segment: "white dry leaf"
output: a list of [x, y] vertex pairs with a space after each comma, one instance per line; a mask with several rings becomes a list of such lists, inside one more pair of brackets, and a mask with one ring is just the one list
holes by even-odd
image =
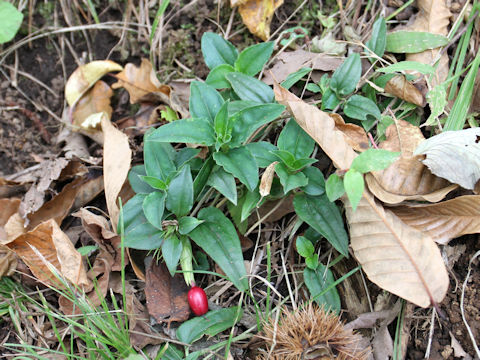
[[433, 174], [446, 179], [461, 186], [466, 189], [473, 190], [477, 182], [480, 178], [480, 128], [471, 128], [457, 131], [448, 131], [432, 137], [422, 142], [415, 151], [413, 155], [425, 155], [425, 159], [422, 160], [423, 164], [427, 166]]

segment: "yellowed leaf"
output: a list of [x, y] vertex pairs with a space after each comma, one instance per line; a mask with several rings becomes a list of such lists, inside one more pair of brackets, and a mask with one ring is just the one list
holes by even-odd
[[58, 282], [53, 274], [50, 270], [49, 264], [55, 268], [58, 273], [74, 284], [81, 286], [87, 286], [89, 283], [83, 263], [81, 255], [74, 247], [67, 235], [63, 232], [55, 221], [52, 219], [41, 224], [29, 232], [19, 236], [12, 242], [6, 245], [12, 250], [27, 264], [34, 275], [40, 280], [49, 284], [58, 286]]
[[367, 174], [365, 178], [371, 192], [382, 201], [389, 204], [395, 204], [407, 200], [426, 200], [432, 202], [436, 202], [441, 200], [451, 191], [458, 187], [457, 186], [431, 173], [429, 169], [420, 161], [419, 157], [412, 155], [419, 144], [425, 139], [420, 129], [416, 126], [402, 120], [398, 120], [386, 129], [386, 140], [379, 144], [379, 148], [396, 152], [401, 152], [401, 156], [392, 164], [386, 169]]
[[111, 88], [116, 89], [122, 87], [126, 89], [130, 96], [130, 103], [133, 104], [138, 103], [143, 96], [156, 92], [160, 92], [169, 95], [171, 90], [169, 86], [160, 84], [153, 69], [152, 65], [149, 60], [144, 58], [141, 63], [140, 68], [129, 62], [125, 67], [124, 70], [117, 75], [118, 82], [114, 83]]
[[101, 78], [108, 73], [115, 71], [120, 71], [124, 68], [115, 62], [108, 60], [97, 60], [99, 61], [94, 61], [79, 67], [70, 75], [65, 87], [65, 97], [69, 106], [73, 107], [78, 100]]
[[265, 41], [270, 37], [270, 24], [274, 13], [277, 8], [283, 4], [283, 0], [247, 0], [245, 1], [233, 1], [232, 4], [238, 5], [238, 10], [242, 18], [242, 20], [252, 34], [260, 38]]
[[420, 91], [416, 87], [406, 80], [405, 76], [401, 75], [397, 75], [388, 81], [384, 89], [388, 93], [393, 95], [401, 99], [414, 104], [421, 107], [424, 107], [426, 103], [424, 97]]
[[[451, 14], [445, 0], [417, 0], [417, 6], [419, 11], [415, 20], [408, 30], [414, 31], [434, 33], [434, 34], [447, 35]], [[406, 61], [415, 61], [431, 65], [434, 65], [437, 60], [440, 49], [431, 49], [420, 53], [406, 54]], [[434, 76], [431, 82], [432, 87], [443, 82], [447, 79], [449, 68], [449, 61], [447, 52], [444, 52], [439, 59], [439, 63]]]
[[[434, 241], [427, 235], [405, 224], [389, 210], [385, 210], [369, 191], [365, 189], [357, 210], [353, 211], [347, 198], [343, 196], [350, 231], [351, 245], [355, 255], [370, 280], [384, 289], [418, 305], [424, 307], [441, 302], [446, 293], [449, 281], [447, 272], [439, 250]], [[343, 134], [335, 128], [334, 120], [314, 106], [307, 104], [275, 83], [274, 89], [277, 101], [286, 106], [300, 126], [319, 144], [322, 149], [331, 159], [338, 169], [348, 169], [356, 155], [354, 151], [348, 144]]]
[[393, 207], [391, 209], [402, 221], [411, 226], [427, 233], [437, 242], [441, 244], [447, 244], [450, 240], [465, 234], [480, 233], [480, 195], [466, 195], [436, 204], [423, 204]]
[[113, 111], [110, 105], [110, 100], [113, 95], [113, 92], [109, 85], [102, 81], [97, 81], [94, 86], [85, 93], [78, 101], [73, 111], [73, 124], [77, 127], [93, 131], [97, 128], [100, 128], [99, 123], [97, 127], [91, 128], [84, 127], [84, 123], [91, 115], [103, 112], [107, 114], [110, 120]]
[[118, 196], [127, 177], [130, 166], [132, 155], [127, 136], [119, 130], [104, 116], [101, 123], [104, 137], [103, 160], [104, 182], [106, 202], [113, 229], [116, 231], [119, 213], [119, 209], [117, 203]]

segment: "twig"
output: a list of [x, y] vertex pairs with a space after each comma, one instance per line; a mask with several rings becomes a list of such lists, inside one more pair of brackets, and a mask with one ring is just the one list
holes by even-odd
[[480, 359], [480, 349], [479, 349], [474, 336], [465, 316], [464, 305], [464, 298], [465, 292], [470, 275], [472, 268], [472, 263], [479, 255], [480, 257], [480, 250], [473, 255], [474, 256], [470, 259], [469, 263], [467, 275], [463, 284], [462, 289], [460, 305], [462, 319], [466, 327], [476, 353], [478, 359], [479, 357]]

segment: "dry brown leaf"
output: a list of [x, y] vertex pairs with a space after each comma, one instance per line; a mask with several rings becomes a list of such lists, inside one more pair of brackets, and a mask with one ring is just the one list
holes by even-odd
[[100, 60], [98, 61], [94, 61], [79, 67], [70, 75], [65, 87], [65, 97], [70, 107], [73, 107], [78, 100], [101, 78], [109, 72], [120, 71], [124, 68], [115, 62], [108, 60]]
[[296, 50], [289, 52], [283, 52], [276, 56], [274, 64], [270, 70], [266, 72], [264, 77], [262, 80], [269, 85], [273, 85], [274, 81], [283, 82], [289, 74], [293, 73], [303, 67], [307, 67], [324, 72], [328, 72], [336, 70], [341, 65], [345, 58], [332, 56], [321, 53], [315, 53], [303, 50]]
[[[450, 23], [451, 14], [445, 0], [417, 0], [417, 6], [419, 11], [415, 20], [408, 30], [438, 34], [446, 36], [448, 33], [448, 27]], [[432, 79], [431, 84], [433, 88], [447, 79], [449, 69], [449, 59], [446, 50], [441, 56], [435, 74]], [[431, 49], [420, 53], [406, 54], [406, 61], [415, 61], [433, 66], [437, 59], [440, 49]]]
[[260, 184], [259, 189], [260, 196], [263, 197], [268, 196], [270, 193], [271, 188], [275, 172], [275, 165], [279, 162], [277, 161], [276, 161], [272, 163], [267, 167], [262, 175]]
[[52, 285], [58, 285], [58, 282], [51, 271], [47, 262], [53, 266], [59, 274], [63, 275], [69, 281], [79, 286], [87, 286], [89, 283], [80, 253], [75, 249], [71, 241], [62, 231], [55, 221], [52, 219], [41, 224], [34, 229], [18, 237], [7, 245], [12, 250], [27, 264], [34, 275], [42, 281]]
[[[355, 255], [370, 280], [384, 289], [420, 306], [425, 307], [429, 306], [433, 303], [440, 303], [446, 293], [449, 282], [448, 275], [439, 250], [434, 241], [427, 235], [405, 224], [389, 210], [385, 210], [381, 204], [377, 202], [366, 188], [355, 213], [347, 198], [343, 196], [350, 231], [351, 245]], [[343, 134], [335, 128], [334, 120], [315, 106], [307, 104], [275, 83], [274, 89], [277, 101], [286, 106], [300, 126], [319, 144], [323, 151], [327, 154], [338, 169], [348, 169], [356, 155], [353, 149], [347, 143]]]
[[1, 245], [0, 246], [0, 279], [4, 276], [12, 276], [15, 271], [17, 267], [17, 257], [14, 252], [10, 250], [7, 246]]
[[130, 166], [132, 155], [127, 136], [116, 128], [106, 117], [102, 117], [102, 127], [104, 139], [103, 161], [105, 196], [108, 210], [113, 229], [116, 231], [119, 213], [119, 209], [117, 203], [117, 198], [127, 177]]
[[148, 312], [159, 323], [177, 321], [181, 322], [187, 320], [190, 314], [190, 308], [187, 299], [188, 288], [181, 274], [177, 274], [172, 278], [165, 264], [164, 263], [158, 264], [154, 258], [146, 272], [146, 279], [145, 290]]
[[1, 177], [0, 178], [0, 198], [7, 198], [12, 197], [19, 196], [24, 193], [25, 184], [15, 181], [5, 179]]
[[364, 151], [369, 148], [369, 141], [366, 133], [363, 127], [357, 125], [352, 123], [345, 123], [344, 119], [338, 114], [333, 113], [328, 115], [335, 121], [335, 127], [339, 130], [346, 136], [345, 139], [350, 146], [356, 151], [360, 152]]
[[143, 58], [140, 67], [138, 67], [131, 63], [129, 63], [125, 66], [124, 70], [117, 75], [118, 82], [113, 84], [111, 88], [116, 89], [122, 87], [126, 89], [130, 96], [130, 103], [133, 104], [138, 103], [142, 97], [148, 94], [156, 92], [161, 92], [169, 96], [171, 89], [166, 85], [160, 84], [153, 69], [152, 65], [148, 59]]
[[426, 102], [424, 97], [420, 90], [419, 90], [413, 85], [402, 75], [398, 75], [390, 79], [385, 86], [384, 90], [388, 93], [408, 102], [412, 103], [418, 106], [423, 107], [425, 106]]
[[270, 37], [270, 24], [275, 10], [283, 4], [283, 0], [247, 0], [245, 1], [232, 1], [231, 6], [238, 5], [238, 10], [244, 23], [252, 34], [265, 41]]
[[449, 278], [440, 251], [430, 236], [403, 223], [392, 211], [384, 209], [381, 204], [377, 202], [367, 188], [355, 212], [353, 211], [347, 198], [343, 198], [350, 232], [351, 246], [357, 259], [370, 280], [382, 288], [407, 300], [421, 307], [426, 307], [442, 301], [448, 288]]
[[450, 240], [466, 234], [480, 233], [480, 195], [466, 195], [436, 204], [425, 204], [394, 207], [391, 209], [402, 221], [411, 226], [427, 233], [438, 243], [443, 244], [447, 244]]
[[0, 199], [0, 228], [3, 228], [7, 222], [10, 217], [17, 212], [20, 204], [20, 199], [14, 198], [10, 198], [12, 199]]
[[74, 126], [83, 130], [95, 132], [100, 128], [99, 124], [92, 126], [88, 126], [85, 122], [91, 115], [103, 112], [107, 114], [110, 120], [113, 110], [110, 105], [110, 100], [113, 95], [113, 91], [108, 84], [100, 80], [96, 82], [94, 86], [80, 98], [75, 107], [72, 114]]
[[453, 184], [442, 178], [433, 175], [427, 167], [420, 161], [419, 157], [412, 155], [419, 144], [425, 139], [420, 129], [416, 126], [402, 120], [397, 120], [395, 123], [389, 126], [386, 131], [386, 140], [379, 144], [379, 148], [390, 151], [401, 152], [400, 158], [384, 170], [367, 174], [365, 178], [371, 192], [382, 201], [389, 204], [395, 204], [407, 200], [424, 200], [432, 202], [436, 202], [441, 200], [451, 191], [455, 189], [458, 185]]

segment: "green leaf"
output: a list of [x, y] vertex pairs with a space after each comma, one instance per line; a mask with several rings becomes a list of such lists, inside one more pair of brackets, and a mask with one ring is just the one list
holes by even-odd
[[141, 180], [147, 184], [149, 186], [154, 189], [161, 190], [167, 190], [168, 186], [169, 185], [165, 182], [155, 177], [149, 176], [145, 176], [139, 175]]
[[228, 41], [223, 38], [219, 35], [211, 32], [207, 32], [203, 34], [201, 41], [201, 45], [202, 53], [206, 64], [210, 69], [214, 69], [217, 66], [223, 64], [228, 64], [233, 66], [238, 56], [238, 52], [234, 46]]
[[217, 208], [210, 207], [201, 209], [198, 215], [198, 220], [204, 220], [204, 222], [191, 231], [189, 235], [197, 245], [205, 251], [220, 267], [232, 282], [240, 291], [244, 291], [248, 289], [248, 282], [246, 277], [246, 273], [240, 242], [234, 226], [226, 216]]
[[144, 200], [142, 204], [143, 211], [145, 216], [150, 223], [158, 229], [162, 231], [162, 223], [165, 204], [165, 199], [166, 195], [164, 192], [156, 191], [147, 195]]
[[348, 237], [344, 227], [343, 220], [339, 210], [335, 204], [329, 201], [325, 195], [315, 197], [304, 194], [297, 194], [294, 198], [294, 207], [295, 211], [299, 217], [318, 232], [324, 236], [332, 245], [336, 249], [343, 255], [348, 256]]
[[163, 258], [172, 277], [174, 276], [179, 262], [183, 247], [182, 243], [174, 233], [172, 235], [165, 239], [162, 248], [162, 254]]
[[332, 110], [336, 108], [339, 104], [340, 100], [335, 93], [331, 88], [329, 88], [323, 93], [321, 101], [322, 99], [321, 109], [324, 110]]
[[425, 75], [431, 75], [435, 73], [435, 67], [428, 64], [421, 63], [416, 61], [403, 61], [387, 66], [383, 68], [379, 68], [377, 71], [385, 73], [392, 73], [404, 71], [415, 71]]
[[184, 216], [178, 220], [178, 225], [179, 233], [182, 235], [186, 235], [189, 233], [199, 225], [204, 222], [193, 217], [189, 216]]
[[296, 159], [303, 158], [308, 158], [312, 153], [314, 149], [315, 142], [292, 118], [285, 126], [281, 132], [277, 141], [277, 147], [281, 150], [286, 150], [293, 154]]
[[307, 90], [314, 93], [318, 93], [322, 91], [321, 87], [319, 85], [312, 83], [308, 83], [306, 86], [306, 90]]
[[305, 258], [305, 263], [308, 268], [312, 270], [316, 270], [316, 269], [319, 265], [319, 258], [318, 254], [313, 254], [310, 256]]
[[258, 167], [263, 168], [267, 167], [272, 163], [277, 160], [276, 156], [272, 152], [278, 149], [276, 146], [268, 142], [261, 141], [257, 142], [249, 143], [246, 145], [247, 149], [251, 152], [255, 159], [257, 163]]
[[[288, 75], [287, 77], [281, 84], [282, 87], [288, 90], [288, 89], [300, 80], [306, 75], [310, 72], [312, 71], [312, 69], [308, 67], [303, 67], [301, 68], [295, 72]], [[308, 84], [311, 85], [317, 86], [314, 84]], [[307, 90], [309, 90], [307, 84]]]
[[[245, 194], [239, 198], [237, 205], [234, 205], [230, 202], [227, 203], [227, 207], [230, 215], [237, 229], [241, 234], [245, 234], [247, 230], [248, 222], [247, 220], [241, 220], [241, 216], [242, 208], [245, 202]], [[260, 196], [259, 193], [258, 196]]]
[[228, 80], [232, 87], [235, 92], [241, 100], [247, 100], [254, 101], [258, 103], [272, 103], [274, 100], [274, 95], [273, 91], [270, 87], [261, 81], [255, 78], [249, 76], [242, 73], [236, 72], [225, 74], [226, 79]]
[[372, 29], [372, 33], [371, 38], [367, 41], [366, 46], [371, 50], [379, 57], [382, 58], [385, 51], [386, 45], [386, 23], [384, 17], [379, 17], [375, 22]]
[[396, 53], [417, 53], [425, 51], [425, 50], [437, 48], [446, 45], [448, 42], [448, 38], [442, 35], [426, 32], [404, 31], [398, 31], [387, 34], [387, 38], [386, 51]]
[[296, 159], [292, 165], [292, 166], [289, 167], [291, 171], [296, 172], [301, 170], [305, 167], [317, 162], [317, 160], [316, 159], [308, 158], [304, 158], [302, 159]]
[[200, 150], [200, 149], [185, 147], [176, 152], [176, 154], [174, 162], [177, 168], [179, 168], [199, 154]]
[[155, 177], [166, 183], [171, 173], [175, 172], [176, 168], [173, 159], [175, 155], [174, 151], [171, 145], [167, 143], [151, 141], [150, 139], [153, 134], [152, 132], [146, 139], [144, 143], [144, 157], [146, 174], [151, 177]]
[[222, 106], [215, 117], [214, 124], [215, 131], [217, 136], [217, 141], [219, 141], [223, 144], [228, 142], [231, 138], [231, 132], [232, 130], [229, 123], [228, 110], [228, 100]]
[[[211, 336], [218, 334], [220, 332], [230, 328], [242, 317], [242, 311], [237, 307], [233, 307], [210, 311], [203, 316], [194, 318], [185, 322], [177, 329], [176, 334], [177, 338], [183, 343], [190, 344], [201, 338], [203, 335], [207, 334]], [[239, 312], [239, 317], [236, 316]]]
[[367, 173], [367, 172], [383, 170], [389, 166], [399, 158], [400, 154], [399, 152], [392, 152], [387, 150], [379, 149], [368, 149], [358, 155], [353, 161], [350, 168], [356, 170], [361, 173]]
[[215, 163], [212, 157], [213, 156], [209, 156], [204, 163], [202, 167], [195, 178], [194, 183], [194, 199], [198, 201], [198, 198], [205, 186], [207, 182]]
[[273, 153], [272, 154], [276, 156], [278, 160], [280, 160], [284, 165], [290, 169], [293, 165], [296, 159], [295, 158], [293, 154], [287, 150], [275, 150], [271, 152]]
[[229, 144], [231, 147], [239, 146], [245, 142], [258, 128], [278, 118], [285, 108], [283, 105], [275, 104], [262, 104], [251, 107], [249, 107], [236, 113], [230, 121], [233, 123], [232, 135], [232, 139]]
[[193, 205], [194, 198], [193, 181], [189, 165], [185, 165], [171, 181], [168, 188], [167, 192], [166, 205], [167, 209], [174, 213], [178, 217], [186, 216], [190, 211]]
[[358, 95], [352, 95], [346, 102], [344, 106], [344, 114], [351, 118], [361, 120], [367, 120], [371, 115], [376, 119], [380, 119], [381, 113], [376, 104], [371, 100], [365, 97]]
[[263, 201], [259, 193], [258, 188], [254, 189], [256, 190], [246, 192], [246, 193], [243, 197], [242, 201], [239, 202], [239, 205], [241, 205], [241, 214], [240, 219], [242, 222], [248, 219], [253, 210], [261, 205]]
[[168, 343], [167, 344], [168, 346], [165, 352], [161, 358], [161, 360], [184, 360], [184, 353], [173, 345], [174, 344]]
[[336, 174], [334, 173], [329, 176], [329, 177], [326, 182], [325, 187], [326, 194], [328, 198], [331, 202], [333, 202], [341, 197], [345, 192], [344, 186], [343, 183], [343, 179]]
[[209, 120], [213, 124], [216, 115], [224, 103], [222, 96], [215, 90], [215, 88], [205, 83], [197, 81], [192, 81], [190, 88], [190, 92], [189, 109], [190, 113], [193, 118], [204, 118]]
[[258, 168], [255, 159], [246, 147], [241, 147], [239, 148], [231, 149], [225, 153], [221, 152], [217, 152], [212, 155], [217, 164], [221, 166], [229, 173], [233, 175], [241, 181], [251, 192], [258, 185], [259, 177]]
[[230, 83], [226, 79], [226, 74], [236, 71], [231, 65], [226, 64], [222, 64], [217, 66], [211, 70], [206, 79], [206, 83], [211, 86], [217, 89], [231, 88]]
[[235, 101], [230, 101], [228, 111], [229, 109], [229, 116], [231, 117], [237, 113], [248, 108], [254, 107], [259, 105], [258, 102], [246, 100], [233, 100]]
[[7, 42], [13, 39], [17, 33], [20, 27], [23, 20], [23, 14], [17, 10], [18, 9], [7, 1], [0, 1], [0, 44]]
[[145, 165], [138, 165], [131, 168], [128, 175], [128, 180], [131, 186], [135, 193], [140, 194], [146, 194], [150, 193], [155, 190], [144, 181], [143, 181], [141, 177], [146, 175]]
[[235, 63], [235, 69], [240, 72], [249, 76], [253, 76], [260, 72], [270, 57], [273, 51], [274, 43], [272, 42], [265, 42], [250, 46], [243, 50], [239, 55]]
[[364, 180], [363, 175], [359, 172], [352, 168], [347, 171], [344, 177], [343, 182], [346, 193], [354, 211], [355, 211], [362, 197], [363, 192], [364, 188]]
[[302, 257], [306, 258], [313, 255], [314, 253], [314, 247], [310, 240], [309, 240], [303, 236], [298, 236], [296, 240], [296, 245], [297, 251]]
[[362, 70], [360, 57], [358, 53], [353, 53], [336, 69], [330, 81], [330, 87], [338, 96], [342, 97], [351, 93], [355, 90], [358, 83], [360, 79]]
[[125, 234], [124, 246], [136, 249], [147, 250], [157, 249], [163, 242], [162, 231], [161, 231], [150, 224], [144, 215], [142, 205], [146, 195], [142, 194], [137, 194], [127, 202], [123, 208], [123, 214]]
[[308, 180], [306, 176], [301, 172], [293, 174], [290, 173], [284, 164], [278, 163], [275, 167], [275, 171], [279, 178], [282, 185], [284, 189], [284, 193], [287, 194], [291, 190], [300, 187], [302, 187], [308, 184]]
[[327, 268], [323, 264], [319, 264], [315, 271], [306, 267], [303, 272], [305, 284], [309, 290], [313, 300], [317, 302], [320, 306], [324, 305], [337, 312], [341, 311], [341, 304], [340, 297], [336, 288], [334, 287], [322, 295], [320, 295], [325, 289], [335, 282], [335, 280], [332, 271]]
[[316, 196], [321, 195], [325, 192], [325, 181], [324, 177], [322, 173], [318, 168], [314, 167], [308, 167], [301, 171], [306, 175], [308, 180], [308, 184], [302, 188], [308, 195]]
[[214, 188], [227, 198], [231, 202], [236, 205], [237, 203], [237, 191], [234, 176], [224, 170], [219, 166], [217, 169], [212, 172], [208, 180], [207, 184]]
[[164, 125], [153, 131], [148, 140], [152, 142], [172, 142], [189, 143], [200, 144], [208, 146], [215, 144], [215, 133], [212, 125], [208, 119], [202, 118], [191, 118], [189, 119], [181, 119]]
[[88, 246], [83, 246], [77, 249], [77, 250], [82, 256], [86, 256], [95, 251], [100, 247], [97, 245], [90, 245]]

